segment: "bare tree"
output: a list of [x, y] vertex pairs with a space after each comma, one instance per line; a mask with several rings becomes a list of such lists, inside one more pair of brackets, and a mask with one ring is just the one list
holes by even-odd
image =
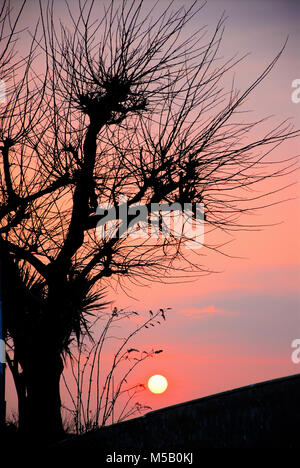
[[[5, 326], [14, 348], [9, 363], [17, 378], [22, 379], [24, 405], [20, 417], [20, 427], [30, 434], [36, 432], [35, 425], [42, 409], [47, 425], [45, 437], [53, 438], [62, 436], [61, 406], [59, 383], [63, 368], [63, 358], [74, 335], [78, 339], [88, 328], [89, 314], [103, 308], [104, 289], [114, 278], [122, 284], [122, 277], [134, 282], [162, 280], [171, 274], [186, 275], [190, 272], [206, 271], [202, 265], [191, 262], [184, 248], [190, 239], [186, 235], [164, 237], [162, 222], [158, 220], [158, 236], [137, 238], [129, 235], [130, 230], [120, 214], [119, 200], [126, 195], [128, 210], [140, 203], [150, 211], [152, 204], [204, 203], [206, 225], [212, 230], [232, 231], [249, 227], [240, 222], [240, 215], [261, 208], [260, 202], [269, 192], [253, 195], [251, 188], [270, 178], [282, 177], [294, 169], [294, 158], [274, 163], [268, 157], [270, 151], [281, 143], [300, 134], [285, 121], [265, 131], [260, 139], [254, 138], [252, 131], [265, 121], [245, 122], [235, 120], [244, 101], [273, 68], [283, 51], [284, 47], [246, 90], [238, 91], [232, 86], [224, 92], [224, 80], [242, 59], [234, 58], [220, 62], [218, 53], [224, 30], [224, 16], [219, 20], [212, 35], [208, 39], [203, 28], [187, 34], [192, 19], [198, 16], [202, 8], [199, 3], [173, 10], [172, 3], [158, 16], [141, 1], [103, 3], [103, 15], [96, 14], [94, 2], [78, 2], [78, 15], [69, 9], [70, 27], [57, 23], [53, 3], [40, 5], [40, 22], [31, 35], [31, 44], [25, 60], [9, 52], [16, 35], [9, 36], [2, 56], [9, 72], [7, 105], [1, 107], [0, 148], [2, 155], [0, 162], [1, 178], [0, 235], [1, 255], [5, 270]], [[114, 208], [116, 212], [115, 234], [97, 235], [96, 227], [106, 216], [96, 208], [101, 204]], [[206, 241], [204, 248], [219, 249]]]

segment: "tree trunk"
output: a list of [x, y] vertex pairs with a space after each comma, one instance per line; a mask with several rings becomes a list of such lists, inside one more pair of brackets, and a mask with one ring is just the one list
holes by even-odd
[[64, 434], [61, 415], [61, 407], [60, 390], [59, 386], [61, 374], [63, 370], [63, 365], [61, 357], [54, 351], [51, 353], [49, 349], [43, 351], [37, 347], [29, 360], [22, 364], [23, 370], [23, 374], [26, 387], [26, 397], [24, 403], [23, 411], [19, 415], [19, 428], [26, 438], [31, 438], [38, 439], [42, 442], [53, 442], [62, 438]]

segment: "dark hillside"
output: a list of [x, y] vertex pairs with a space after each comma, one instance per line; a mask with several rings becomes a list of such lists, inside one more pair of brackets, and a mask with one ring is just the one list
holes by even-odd
[[287, 447], [294, 448], [299, 446], [300, 438], [300, 373], [292, 376], [281, 378], [252, 385], [153, 411], [142, 417], [111, 426], [73, 438], [60, 444], [59, 448], [67, 452], [74, 453], [78, 452], [89, 453], [96, 452], [99, 461], [104, 461], [108, 454], [146, 454], [161, 452], [188, 452], [193, 451], [195, 456], [200, 448], [226, 448]]

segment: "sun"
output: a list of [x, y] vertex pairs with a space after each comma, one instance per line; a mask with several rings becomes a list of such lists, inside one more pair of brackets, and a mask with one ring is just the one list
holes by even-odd
[[156, 394], [160, 394], [164, 392], [167, 388], [168, 386], [168, 382], [166, 378], [164, 376], [160, 375], [154, 375], [150, 377], [148, 381], [148, 387], [151, 392]]

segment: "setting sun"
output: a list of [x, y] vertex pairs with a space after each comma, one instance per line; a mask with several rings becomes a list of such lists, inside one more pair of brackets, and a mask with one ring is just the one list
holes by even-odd
[[167, 388], [168, 386], [168, 382], [166, 378], [164, 376], [160, 375], [154, 375], [148, 379], [148, 387], [151, 392], [157, 394], [163, 393]]

